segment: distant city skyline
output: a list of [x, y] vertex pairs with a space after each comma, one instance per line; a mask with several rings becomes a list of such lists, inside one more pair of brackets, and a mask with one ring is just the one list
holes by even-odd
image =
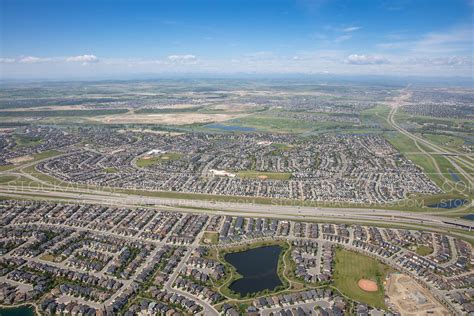
[[2, 79], [124, 77], [146, 75], [203, 73], [202, 74], [312, 74], [473, 77], [473, 24], [474, 0], [430, 1], [333, 1], [329, 0], [219, 1], [93, 1], [89, 0], [65, 1], [0, 0], [1, 6], [0, 14], [1, 18], [0, 73]]

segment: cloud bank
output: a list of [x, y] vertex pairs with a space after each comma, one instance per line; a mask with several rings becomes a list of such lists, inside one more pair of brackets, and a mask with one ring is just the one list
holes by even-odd
[[345, 61], [347, 64], [362, 65], [376, 65], [385, 64], [389, 63], [388, 59], [382, 56], [374, 55], [364, 55], [352, 54], [347, 57]]
[[67, 57], [66, 60], [68, 62], [76, 62], [87, 63], [91, 63], [98, 62], [99, 60], [97, 56], [90, 54], [87, 54], [83, 55]]

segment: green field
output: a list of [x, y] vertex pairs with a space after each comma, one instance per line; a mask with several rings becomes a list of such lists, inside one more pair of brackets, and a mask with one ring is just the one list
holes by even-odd
[[150, 158], [146, 157], [141, 157], [137, 159], [136, 163], [138, 167], [148, 167], [152, 165], [168, 161], [178, 160], [182, 157], [180, 153], [175, 153], [169, 152], [171, 153], [166, 153], [151, 157]]
[[286, 144], [282, 143], [273, 143], [271, 146], [276, 148], [281, 151], [287, 151], [289, 150], [294, 146]]
[[302, 133], [321, 130], [335, 130], [347, 128], [351, 128], [353, 124], [342, 122], [333, 122], [325, 121], [317, 122], [306, 120], [295, 119], [291, 118], [277, 117], [269, 115], [253, 115], [251, 116], [247, 116], [230, 121], [226, 121], [227, 125], [247, 127], [255, 128], [255, 129], [263, 131], [279, 133]]
[[219, 238], [219, 236], [217, 232], [205, 232], [201, 240], [201, 243], [209, 245], [214, 245], [218, 244]]
[[464, 139], [460, 137], [450, 135], [432, 134], [424, 133], [423, 132], [422, 137], [437, 145], [446, 147], [451, 149], [460, 150], [462, 145], [465, 143]]
[[43, 140], [19, 134], [14, 134], [13, 137], [16, 143], [16, 146], [19, 147], [29, 147], [41, 144]]
[[50, 254], [45, 254], [41, 256], [40, 259], [46, 261], [55, 262], [56, 257], [54, 255]]
[[368, 109], [361, 112], [360, 118], [363, 125], [371, 127], [377, 127], [377, 129], [388, 130], [393, 130], [393, 129], [386, 119], [389, 115], [390, 109], [387, 105], [378, 105], [369, 109]]
[[108, 168], [104, 168], [104, 172], [107, 173], [114, 173], [118, 172], [118, 169], [114, 167], [106, 167]]
[[[62, 152], [54, 150], [48, 150], [50, 151], [46, 151], [36, 154], [33, 155], [34, 160], [33, 161], [37, 161], [39, 160], [48, 158], [56, 156], [62, 154]], [[27, 161], [30, 162], [32, 162], [31, 161]]]
[[423, 245], [416, 247], [416, 253], [421, 256], [425, 256], [430, 255], [433, 251], [434, 250], [430, 247]]
[[0, 175], [0, 184], [5, 184], [13, 181], [17, 179], [17, 176], [13, 175]]
[[[386, 308], [384, 298], [384, 292], [383, 285], [386, 275], [392, 271], [390, 267], [381, 263], [374, 259], [358, 253], [342, 249], [336, 249], [334, 273], [334, 286], [343, 294], [354, 300], [379, 308]], [[358, 283], [359, 279], [369, 279], [377, 282], [378, 286], [378, 291], [374, 292], [366, 292], [359, 288]]]
[[421, 129], [425, 130], [427, 133], [432, 131], [436, 133], [440, 130], [458, 130], [464, 132], [473, 128], [472, 122], [468, 119], [455, 119], [438, 117], [424, 116], [414, 115], [403, 110], [403, 108], [396, 112], [395, 117], [397, 121], [402, 122], [411, 122], [416, 124]]
[[15, 165], [11, 164], [6, 164], [8, 165], [4, 165], [0, 166], [0, 171], [6, 171], [15, 167]]
[[[433, 161], [427, 153], [420, 151], [412, 139], [398, 132], [384, 134], [385, 138], [401, 153], [408, 159], [423, 170], [439, 187], [443, 187], [442, 186], [445, 180], [443, 176], [439, 174]], [[438, 165], [446, 159], [441, 156], [437, 155], [433, 155]]]
[[293, 174], [289, 173], [269, 172], [248, 171], [239, 171], [241, 172], [237, 172], [237, 176], [238, 176], [242, 178], [250, 178], [255, 179], [259, 177], [267, 177], [268, 179], [277, 180], [289, 180]]
[[[469, 183], [462, 175], [458, 173], [448, 160], [444, 156], [436, 154], [429, 155], [433, 151], [420, 143], [416, 144], [414, 140], [398, 132], [393, 131], [384, 133], [385, 138], [401, 153], [419, 167], [441, 188], [446, 188], [442, 185], [447, 181], [454, 184], [453, 173], [465, 183]], [[460, 137], [436, 134], [424, 132], [418, 135], [438, 145], [444, 146], [448, 148], [459, 150], [465, 140]], [[437, 118], [415, 117], [399, 110], [396, 115], [397, 121], [404, 122], [410, 121], [421, 126], [427, 123], [438, 123], [443, 124], [447, 121]], [[375, 107], [365, 111], [362, 117], [369, 120], [376, 116], [382, 117], [387, 115], [388, 108], [384, 107]], [[448, 126], [459, 123], [455, 119], [454, 122], [449, 121]], [[454, 191], [458, 191], [457, 187]]]

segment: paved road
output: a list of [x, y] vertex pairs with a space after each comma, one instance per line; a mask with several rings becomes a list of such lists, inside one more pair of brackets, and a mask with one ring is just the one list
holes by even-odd
[[[84, 194], [69, 192], [50, 191], [45, 189], [36, 190], [32, 189], [18, 190], [0, 185], [0, 193], [14, 197], [22, 197], [22, 194], [32, 194], [36, 196], [42, 196], [46, 199], [57, 200], [61, 198], [68, 202], [100, 204], [114, 205], [124, 207], [148, 206], [183, 211], [183, 208], [195, 208], [188, 210], [194, 212], [216, 213], [223, 215], [275, 217], [290, 219], [321, 220], [329, 220], [364, 223], [401, 224], [420, 229], [427, 228], [423, 225], [436, 227], [445, 231], [454, 227], [453, 224], [464, 225], [468, 227], [474, 226], [471, 220], [456, 219], [417, 212], [376, 209], [301, 207], [281, 205], [267, 205], [220, 202], [211, 203], [199, 200], [185, 200], [140, 196], [133, 196], [122, 194], [105, 192]], [[474, 239], [471, 234], [463, 234], [467, 238]]]
[[342, 219], [348, 219], [353, 218], [366, 221], [377, 221], [420, 224], [450, 227], [444, 222], [454, 223], [467, 226], [472, 225], [472, 221], [460, 219], [454, 219], [426, 213], [380, 209], [350, 208], [314, 207], [287, 205], [274, 205], [252, 204], [229, 202], [212, 202], [201, 200], [185, 200], [168, 198], [133, 195], [118, 193], [100, 192], [83, 194], [69, 191], [56, 191], [45, 188], [37, 189], [31, 188], [19, 189], [6, 186], [0, 185], [0, 193], [9, 194], [29, 194], [53, 198], [58, 197], [73, 199], [82, 202], [93, 201], [113, 205], [141, 205], [145, 204], [150, 206], [178, 208], [190, 208], [203, 209], [208, 211], [225, 212], [231, 209], [233, 213], [243, 212], [248, 214], [277, 215], [286, 215], [303, 218], [308, 217], [332, 217]]

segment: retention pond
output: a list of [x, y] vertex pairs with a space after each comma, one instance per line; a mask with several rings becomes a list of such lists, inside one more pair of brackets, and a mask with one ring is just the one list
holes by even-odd
[[274, 246], [266, 246], [247, 250], [239, 252], [231, 253], [225, 255], [225, 260], [235, 267], [237, 271], [242, 277], [231, 284], [229, 288], [242, 296], [245, 296], [250, 293], [254, 293], [266, 290], [273, 290], [278, 286], [283, 285], [278, 275], [278, 260], [283, 248], [277, 245]]

